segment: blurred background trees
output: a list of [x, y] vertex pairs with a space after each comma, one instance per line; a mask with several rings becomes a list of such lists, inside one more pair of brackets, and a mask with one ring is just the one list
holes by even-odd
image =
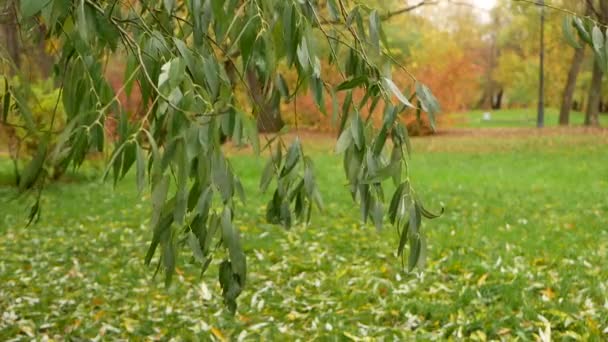
[[[491, 9], [481, 8], [478, 1], [444, 1], [410, 1], [405, 3], [410, 6], [422, 5], [401, 15], [392, 17], [384, 22], [386, 34], [393, 47], [392, 54], [434, 90], [441, 104], [444, 114], [475, 109], [494, 110], [514, 108], [535, 108], [538, 102], [540, 18], [539, 9], [534, 3], [508, 0], [498, 0]], [[600, 22], [606, 22], [601, 14], [606, 6], [606, 0], [575, 1], [557, 0], [546, 4], [565, 10], [545, 9], [545, 107], [560, 109], [559, 124], [570, 125], [570, 111], [586, 112], [585, 125], [599, 126], [598, 115], [608, 113], [608, 97], [599, 88], [605, 81], [599, 69], [594, 70], [594, 53], [586, 53], [582, 43], [578, 49], [569, 46], [564, 35], [564, 20], [570, 11], [583, 17], [588, 15]], [[297, 112], [304, 113], [304, 123], [321, 130], [332, 130], [331, 119], [316, 111], [313, 98], [309, 95], [298, 100]], [[365, 1], [387, 11], [402, 7], [404, 1]], [[293, 106], [283, 108], [283, 116], [288, 124], [294, 124], [291, 120], [293, 110]], [[413, 119], [410, 133], [431, 132], [418, 129]], [[439, 119], [449, 126], [451, 120], [449, 115]]]
[[[381, 13], [395, 13], [383, 20], [387, 39], [392, 46], [392, 56], [433, 89], [441, 104], [444, 114], [474, 109], [495, 110], [510, 108], [534, 108], [538, 102], [539, 62], [539, 10], [530, 1], [497, 0], [492, 8], [483, 8], [478, 0], [409, 0], [371, 1], [359, 2], [370, 7], [378, 7]], [[602, 91], [602, 84], [606, 82], [601, 70], [594, 61], [594, 53], [585, 50], [584, 43], [578, 49], [568, 45], [563, 33], [565, 12], [547, 9], [545, 31], [546, 59], [545, 106], [560, 109], [559, 124], [570, 125], [570, 111], [585, 112], [585, 125], [599, 126], [599, 115], [608, 112], [608, 97]], [[60, 81], [53, 73], [52, 41], [45, 41], [46, 27], [42, 21], [35, 29], [23, 30], [16, 18], [15, 7], [18, 1], [6, 0], [0, 7], [0, 36], [2, 55], [8, 57], [2, 64], [2, 75], [27, 79], [28, 92], [37, 94], [41, 98], [38, 102], [45, 105], [35, 111], [37, 123], [42, 124], [50, 111], [46, 107], [58, 93]], [[295, 125], [323, 131], [332, 131], [334, 118], [320, 112], [312, 94], [307, 90], [301, 90], [297, 101], [277, 107], [271, 102], [282, 101], [274, 96], [264, 100], [272, 110], [261, 110], [257, 117], [259, 131], [277, 132], [285, 125]], [[571, 1], [567, 0], [554, 0], [547, 4], [583, 16], [587, 15], [602, 24], [608, 20], [608, 0]], [[3, 124], [1, 139], [13, 156], [29, 154], [17, 127]], [[113, 59], [103, 66], [113, 89], [119, 89], [124, 81], [123, 69], [128, 60]], [[136, 84], [128, 94], [121, 94], [121, 101], [133, 114], [140, 110], [141, 95]], [[248, 86], [261, 96], [269, 85], [261, 84], [258, 76], [261, 66], [253, 66], [247, 75]], [[422, 128], [413, 116], [408, 127], [411, 134], [424, 134], [432, 132], [427, 126]], [[295, 89], [297, 80], [296, 73], [291, 70], [282, 70], [289, 89]], [[338, 72], [330, 65], [324, 65], [324, 70], [338, 78]], [[401, 86], [406, 86], [406, 75], [401, 75], [394, 81]], [[380, 123], [382, 113], [378, 112], [371, 115], [374, 121]], [[319, 49], [330, 49], [318, 36]], [[439, 119], [446, 125], [450, 124], [450, 115]], [[331, 111], [332, 101], [326, 97], [327, 112]], [[321, 16], [328, 17], [326, 6], [318, 6], [326, 11]], [[294, 112], [298, 112], [299, 122], [294, 122]], [[364, 96], [355, 92], [355, 100]], [[245, 91], [237, 87], [236, 92]]]

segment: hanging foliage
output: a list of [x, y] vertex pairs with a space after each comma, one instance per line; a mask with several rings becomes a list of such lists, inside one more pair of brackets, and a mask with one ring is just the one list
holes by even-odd
[[[53, 39], [59, 47], [57, 70], [63, 89], [62, 103], [67, 122], [52, 150], [42, 144], [25, 170], [19, 188], [25, 193], [42, 189], [46, 174], [44, 170], [56, 165], [79, 167], [90, 150], [102, 150], [108, 144], [104, 128], [109, 120], [118, 122], [105, 177], [117, 182], [134, 168], [138, 190], [150, 186], [152, 211], [149, 224], [152, 237], [144, 260], [147, 265], [157, 259], [168, 286], [176, 269], [179, 248], [189, 249], [204, 273], [214, 257], [224, 258], [219, 265], [219, 280], [226, 305], [234, 313], [237, 298], [246, 285], [247, 267], [238, 229], [234, 223], [236, 201], [246, 202], [242, 184], [220, 144], [224, 135], [239, 143], [250, 143], [258, 154], [267, 149], [270, 156], [260, 180], [260, 188], [270, 195], [265, 219], [288, 228], [295, 224], [309, 222], [315, 212], [324, 208], [320, 190], [315, 181], [314, 166], [297, 138], [288, 147], [279, 134], [261, 145], [255, 118], [260, 112], [280, 106], [281, 101], [293, 101], [300, 93], [309, 89], [320, 111], [325, 111], [325, 98], [331, 98], [339, 132], [336, 150], [344, 155], [344, 168], [353, 200], [359, 203], [362, 220], [381, 228], [386, 216], [399, 233], [398, 255], [407, 257], [408, 270], [423, 264], [426, 244], [421, 218], [436, 218], [423, 206], [412, 187], [408, 160], [411, 149], [406, 128], [400, 120], [405, 113], [428, 113], [431, 124], [440, 107], [428, 87], [411, 78], [410, 90], [403, 91], [392, 80], [392, 70], [407, 74], [406, 69], [393, 64], [382, 27], [384, 15], [364, 5], [344, 0], [317, 1], [275, 0], [167, 0], [161, 1], [21, 0], [18, 12], [23, 25], [46, 25], [49, 39]], [[105, 59], [114, 54], [126, 54], [125, 85], [115, 92], [102, 72]], [[3, 120], [17, 114], [28, 124], [31, 112], [17, 91], [8, 84], [3, 99]], [[129, 116], [119, 99], [123, 92], [129, 92], [136, 83], [141, 91], [142, 115]], [[361, 110], [366, 106], [384, 108], [382, 126], [376, 128]], [[295, 70], [298, 81], [295, 89], [290, 89], [279, 72], [279, 67]], [[320, 61], [325, 59], [340, 76], [340, 83], [330, 83]], [[246, 89], [246, 101], [235, 96], [234, 87]], [[387, 197], [385, 185], [391, 179], [397, 188]], [[354, 89], [365, 95], [358, 102], [351, 99]], [[346, 93], [342, 106], [337, 104], [338, 93]], [[26, 125], [33, 135], [41, 136], [34, 125]], [[38, 200], [32, 210], [32, 218], [38, 215]], [[247, 82], [252, 74], [255, 82]]]

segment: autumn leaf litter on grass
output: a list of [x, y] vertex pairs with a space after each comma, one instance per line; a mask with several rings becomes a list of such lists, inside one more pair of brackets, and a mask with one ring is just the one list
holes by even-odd
[[[519, 152], [478, 152], [466, 145], [460, 151], [424, 153], [424, 141], [415, 141], [414, 177], [428, 206], [444, 203], [448, 210], [441, 219], [424, 225], [429, 239], [428, 264], [423, 272], [405, 273], [395, 253], [396, 233], [388, 228], [377, 234], [374, 228], [362, 226], [345, 189], [334, 184], [344, 184], [336, 157], [323, 152], [314, 155], [327, 210], [315, 217], [310, 227], [296, 226], [288, 230], [263, 222], [265, 196], [250, 196], [236, 223], [241, 229], [251, 275], [234, 318], [224, 308], [217, 279], [217, 261], [203, 278], [188, 253], [182, 253], [173, 287], [165, 290], [161, 279], [153, 279], [154, 268], [144, 268], [142, 260], [149, 240], [147, 193], [140, 199], [127, 179], [115, 189], [92, 181], [52, 185], [43, 195], [44, 212], [40, 224], [23, 229], [24, 205], [19, 202], [4, 203], [0, 226], [0, 339], [11, 340], [84, 338], [97, 340], [146, 337], [152, 339], [205, 337], [216, 340], [285, 339], [325, 339], [331, 337], [358, 341], [368, 338], [403, 339], [407, 338], [492, 340], [531, 339], [604, 339], [608, 333], [608, 270], [603, 266], [608, 254], [608, 236], [603, 215], [608, 209], [604, 191], [608, 182], [597, 173], [608, 161], [606, 141], [594, 144], [576, 137], [577, 152], [572, 151], [571, 139], [546, 137], [552, 141], [551, 149], [541, 153], [546, 138], [507, 142]], [[241, 155], [233, 160], [235, 169], [241, 171], [245, 188], [255, 195], [263, 160]], [[456, 144], [478, 146], [475, 140], [457, 139]], [[0, 188], [3, 199], [10, 197], [14, 189]], [[500, 140], [488, 144], [499, 147]]]

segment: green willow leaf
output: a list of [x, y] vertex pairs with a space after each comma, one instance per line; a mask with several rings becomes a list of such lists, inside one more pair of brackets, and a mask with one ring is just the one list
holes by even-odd
[[168, 231], [169, 233], [164, 236], [166, 236], [162, 244], [162, 252], [161, 256], [163, 265], [165, 269], [165, 288], [171, 286], [173, 274], [175, 273], [176, 261], [176, 256], [177, 258], [175, 247], [172, 236], [172, 234]]
[[404, 225], [400, 232], [400, 236], [397, 253], [398, 253], [398, 256], [402, 256], [408, 239], [409, 227], [410, 222], [408, 220]]
[[281, 74], [277, 74], [275, 81], [275, 83], [278, 89], [281, 94], [285, 99], [289, 99], [290, 98], [290, 94], [287, 83]]
[[401, 183], [396, 189], [393, 195], [388, 209], [389, 220], [393, 225], [396, 222], [398, 213], [398, 208], [403, 198], [403, 194], [404, 190], [407, 185], [407, 183]]
[[262, 192], [266, 192], [271, 181], [275, 171], [274, 166], [275, 168], [275, 165], [272, 160], [271, 158], [266, 164], [261, 176], [260, 181], [259, 187]]
[[362, 76], [352, 78], [343, 82], [336, 87], [335, 90], [338, 91], [349, 90], [363, 85], [367, 85], [368, 79], [366, 75], [362, 75]]
[[241, 287], [245, 284], [246, 274], [246, 264], [245, 255], [241, 245], [238, 231], [235, 228], [232, 223], [232, 214], [230, 208], [224, 208], [221, 221], [222, 231], [222, 238], [224, 246], [228, 249], [232, 270], [234, 274], [238, 276]]
[[373, 10], [370, 14], [369, 19], [369, 32], [370, 40], [375, 52], [378, 54], [380, 53], [380, 37], [381, 33], [380, 20], [377, 10]]
[[175, 0], [163, 0], [163, 2], [165, 9], [168, 15], [172, 13], [174, 9], [176, 4], [175, 5]]
[[2, 122], [6, 123], [7, 119], [10, 109], [11, 96], [8, 82], [6, 78], [5, 79], [5, 93], [3, 97], [3, 105]]
[[242, 60], [244, 65], [248, 65], [257, 39], [258, 30], [257, 19], [256, 17], [249, 17], [251, 18], [247, 21], [237, 39], [241, 53]]
[[237, 306], [236, 299], [242, 290], [239, 280], [233, 272], [232, 269], [232, 265], [230, 261], [224, 260], [219, 267], [219, 281], [222, 288], [222, 295], [224, 299], [224, 302], [230, 312], [234, 314], [236, 311]]
[[425, 209], [425, 208], [420, 202], [419, 204], [421, 215], [429, 219], [433, 219], [441, 217], [444, 213], [445, 212], [445, 208], [443, 206], [439, 214], [435, 214]]
[[342, 114], [340, 123], [339, 130], [338, 129], [339, 134], [342, 133], [345, 128], [346, 123], [348, 118], [350, 114], [350, 110], [352, 103], [352, 91], [349, 90], [342, 105]]
[[50, 0], [20, 0], [20, 12], [23, 18], [23, 19], [27, 19], [37, 14], [52, 1]]
[[145, 187], [145, 172], [146, 174], [145, 156], [144, 158], [145, 153], [138, 143], [136, 150], [136, 179], [138, 191], [140, 195]]
[[596, 26], [594, 26], [592, 32], [592, 36], [593, 46], [596, 51], [601, 51], [601, 50], [604, 46], [604, 36], [600, 28]]
[[339, 154], [345, 152], [348, 147], [351, 146], [353, 140], [353, 136], [351, 130], [343, 130], [337, 142], [336, 147], [336, 153]]
[[150, 226], [154, 229], [158, 224], [168, 191], [170, 182], [168, 174], [160, 180], [160, 182], [153, 188], [151, 197], [152, 211], [152, 215], [150, 223]]
[[339, 8], [336, 2], [336, 0], [328, 0], [327, 3], [327, 9], [329, 14], [330, 20], [335, 21], [336, 21], [340, 18], [339, 11], [340, 13]]
[[573, 30], [573, 18], [570, 16], [565, 16], [562, 23], [562, 29], [566, 42], [576, 49], [579, 49], [583, 47], [575, 37], [575, 34]]
[[188, 236], [188, 244], [192, 251], [194, 258], [199, 262], [204, 264], [206, 262], [206, 258], [203, 252], [198, 239], [194, 233], [189, 231]]
[[336, 91], [332, 88], [330, 91], [332, 102], [332, 124], [336, 124], [339, 114], [339, 99], [338, 99]]
[[300, 158], [301, 152], [301, 147], [299, 139], [296, 138], [288, 150], [282, 172], [281, 171], [281, 176], [283, 176], [290, 172], [294, 168], [298, 162]]
[[383, 224], [384, 213], [384, 209], [383, 205], [381, 201], [376, 201], [372, 210], [372, 221], [373, 221], [377, 231], [381, 231]]
[[374, 141], [373, 148], [373, 154], [378, 157], [381, 153], [384, 147], [387, 138], [388, 132], [388, 128], [384, 124]]
[[296, 10], [295, 4], [289, 5], [289, 4], [284, 7], [283, 17], [282, 15], [285, 43], [285, 48], [287, 60], [287, 64], [291, 66], [296, 58], [298, 46], [298, 35], [299, 35], [297, 27]]
[[193, 52], [188, 48], [184, 42], [176, 37], [173, 38], [174, 43], [185, 63], [188, 70], [192, 76], [192, 80], [199, 85], [203, 85], [205, 81], [205, 76], [203, 73], [202, 68], [200, 68], [200, 61], [195, 57]]
[[324, 104], [323, 93], [323, 83], [321, 79], [316, 77], [312, 77], [310, 81], [310, 84], [314, 99], [317, 106], [321, 111], [325, 116], [326, 114], [325, 103]]
[[412, 271], [417, 265], [420, 261], [421, 250], [422, 244], [420, 236], [414, 236], [409, 239], [410, 241], [410, 252], [408, 260], [408, 271]]
[[351, 129], [353, 140], [358, 149], [361, 150], [365, 147], [365, 137], [363, 123], [359, 115], [354, 115], [352, 120], [351, 121]]
[[593, 46], [593, 42], [590, 34], [588, 31], [585, 27], [581, 19], [579, 18], [575, 18], [574, 21], [574, 25], [579, 34], [582, 40]]
[[19, 183], [19, 189], [21, 193], [31, 188], [38, 179], [40, 175], [43, 170], [44, 163], [47, 153], [48, 142], [45, 138], [39, 145], [35, 155], [26, 167], [21, 175]]
[[416, 108], [411, 103], [403, 94], [391, 79], [387, 78], [382, 78], [383, 82], [385, 86], [386, 87], [391, 91], [393, 95], [397, 97], [398, 100], [406, 106], [412, 108]]
[[429, 88], [425, 85], [417, 81], [416, 86], [416, 95], [423, 109], [429, 116], [430, 123], [432, 128], [434, 132], [436, 128], [436, 115], [440, 110], [439, 104], [437, 100], [431, 92]]
[[76, 27], [79, 33], [80, 37], [83, 41], [88, 42], [90, 37], [94, 37], [94, 32], [90, 32], [90, 28], [92, 24], [92, 18], [89, 17], [89, 12], [87, 6], [88, 6], [85, 0], [81, 0], [76, 10]]
[[25, 99], [21, 96], [19, 92], [13, 92], [12, 94], [15, 102], [19, 111], [20, 116], [24, 119], [25, 125], [29, 132], [36, 134], [37, 130], [33, 114]]

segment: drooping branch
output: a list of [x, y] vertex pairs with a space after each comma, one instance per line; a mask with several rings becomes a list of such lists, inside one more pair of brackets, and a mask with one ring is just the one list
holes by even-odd
[[586, 0], [587, 8], [592, 11], [597, 18], [600, 18], [601, 16], [601, 15], [597, 9], [595, 7], [592, 1], [590, 0]]
[[410, 6], [399, 9], [394, 11], [390, 11], [380, 16], [381, 20], [385, 21], [395, 16], [410, 12], [418, 8], [428, 5], [434, 5], [439, 3], [439, 1], [435, 1], [423, 0], [418, 3]]
[[[428, 5], [434, 5], [439, 3], [439, 0], [423, 0], [413, 5], [409, 6], [396, 10], [385, 13], [379, 16], [382, 21], [390, 20], [393, 17], [410, 12], [421, 7]], [[332, 20], [324, 19], [320, 21], [320, 25], [342, 25], [345, 23], [339, 19]]]
[[[583, 15], [574, 11], [546, 3], [542, 4], [543, 5], [539, 4], [537, 0], [511, 0], [514, 2], [526, 3], [531, 5], [542, 6], [549, 9], [566, 14], [570, 15], [575, 17], [584, 18], [588, 20], [595, 25], [600, 26], [598, 27], [608, 28], [608, 26], [600, 20], [594, 18], [587, 14]], [[593, 12], [597, 10], [592, 9]], [[595, 18], [601, 18], [600, 16]]]

